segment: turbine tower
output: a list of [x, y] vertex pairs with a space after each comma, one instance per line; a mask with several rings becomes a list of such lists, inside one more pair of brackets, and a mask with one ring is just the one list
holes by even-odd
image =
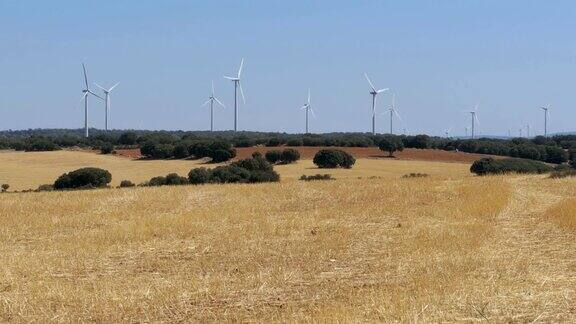
[[308, 92], [308, 98], [307, 103], [302, 106], [301, 109], [306, 111], [306, 116], [305, 133], [308, 134], [309, 132], [309, 112], [312, 113], [312, 116], [315, 117], [314, 111], [312, 110], [311, 105], [311, 98], [310, 89]]
[[471, 115], [471, 139], [474, 139], [475, 133], [475, 124], [478, 123], [479, 125], [479, 122], [477, 116], [477, 112], [479, 104], [476, 104], [473, 110], [469, 112]]
[[541, 108], [544, 112], [544, 137], [547, 137], [547, 121], [549, 114], [550, 105], [546, 105], [548, 106], [542, 106]]
[[390, 134], [393, 134], [393, 116], [396, 115], [401, 122], [402, 120], [396, 109], [395, 98], [395, 94], [392, 94], [392, 104], [390, 108], [389, 107], [390, 117]]
[[384, 88], [379, 90], [376, 89], [367, 74], [368, 73], [364, 73], [365, 77], [369, 84], [371, 88], [370, 94], [372, 95], [372, 134], [375, 135], [375, 123], [376, 115], [375, 108], [376, 96], [380, 93], [389, 90], [388, 88]]
[[225, 108], [225, 105], [220, 102], [215, 96], [215, 94], [214, 85], [212, 81], [212, 90], [211, 94], [209, 98], [202, 106], [202, 107], [208, 105], [206, 104], [210, 103], [210, 130], [212, 133], [213, 129], [213, 105], [214, 101], [218, 103], [222, 108]]
[[86, 89], [82, 90], [83, 94], [84, 93], [80, 101], [84, 100], [84, 107], [85, 119], [84, 123], [85, 135], [86, 138], [89, 137], [88, 114], [88, 95], [90, 94], [102, 100], [104, 100], [105, 99], [101, 97], [96, 94], [90, 90], [85, 65], [86, 64], [82, 63], [84, 77]]
[[95, 85], [103, 91], [105, 95], [105, 131], [108, 131], [108, 118], [109, 110], [111, 106], [110, 101], [110, 94], [114, 89], [116, 87], [119, 85], [119, 82], [112, 86], [111, 88], [107, 89], [95, 83], [93, 84]]
[[245, 103], [245, 99], [241, 83], [241, 74], [242, 72], [244, 59], [242, 58], [240, 66], [236, 77], [223, 76], [225, 78], [233, 82], [234, 82], [234, 129], [235, 133], [237, 131], [238, 119], [237, 98], [237, 91], [239, 87], [240, 91], [244, 103]]

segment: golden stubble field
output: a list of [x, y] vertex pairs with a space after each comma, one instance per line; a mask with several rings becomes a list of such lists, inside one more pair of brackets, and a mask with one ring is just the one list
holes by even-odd
[[[574, 226], [576, 183], [574, 179], [553, 180], [540, 176], [474, 177], [465, 172], [467, 164], [373, 160], [359, 162], [355, 169], [338, 171], [337, 181], [307, 182], [289, 180], [305, 172], [318, 173], [305, 162], [279, 170], [287, 182], [252, 185], [216, 185], [15, 194], [0, 194], [0, 321], [118, 322], [153, 321], [317, 321], [322, 322], [347, 321], [452, 321], [573, 322], [576, 318], [576, 235]], [[405, 172], [428, 172], [430, 178], [400, 179]], [[369, 178], [376, 171], [382, 178]]]

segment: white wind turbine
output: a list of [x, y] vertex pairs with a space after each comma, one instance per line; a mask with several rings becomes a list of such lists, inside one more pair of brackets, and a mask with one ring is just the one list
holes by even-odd
[[451, 128], [449, 128], [445, 130], [445, 137], [448, 138], [451, 131]]
[[103, 91], [105, 95], [105, 130], [108, 131], [108, 116], [111, 105], [110, 98], [110, 94], [114, 89], [116, 87], [119, 85], [119, 82], [107, 89], [103, 87], [96, 83], [93, 84], [95, 85]]
[[550, 105], [549, 104], [546, 106], [542, 106], [541, 108], [544, 112], [544, 135], [546, 138], [547, 134], [547, 122], [549, 114]]
[[372, 134], [375, 135], [375, 125], [376, 113], [375, 109], [376, 97], [379, 93], [389, 90], [388, 88], [384, 88], [379, 90], [376, 89], [367, 74], [368, 73], [364, 73], [365, 77], [369, 84], [371, 88], [370, 94], [372, 95]]
[[234, 82], [234, 131], [237, 131], [238, 118], [237, 99], [237, 91], [239, 87], [240, 91], [244, 103], [245, 103], [245, 99], [241, 83], [241, 74], [242, 72], [244, 59], [242, 58], [240, 66], [236, 77], [232, 77], [226, 76], [223, 77]]
[[477, 112], [479, 105], [480, 104], [476, 104], [474, 108], [474, 110], [468, 112], [471, 114], [471, 121], [472, 119], [471, 128], [471, 138], [474, 139], [475, 133], [475, 124], [479, 124], [479, 121], [477, 116]]
[[312, 110], [311, 105], [311, 98], [310, 89], [308, 92], [308, 98], [307, 103], [304, 104], [301, 108], [301, 110], [305, 110], [306, 111], [306, 115], [305, 132], [307, 135], [309, 132], [309, 112], [312, 113], [312, 116], [315, 117], [314, 111]]
[[101, 97], [90, 90], [85, 65], [86, 64], [82, 63], [84, 77], [86, 89], [82, 90], [83, 94], [84, 93], [80, 101], [84, 100], [84, 108], [85, 118], [84, 125], [85, 133], [85, 137], [89, 137], [88, 113], [88, 95], [90, 94], [102, 100], [104, 100], [105, 99]]
[[202, 106], [202, 107], [208, 105], [206, 104], [210, 103], [210, 130], [212, 133], [213, 129], [213, 107], [214, 102], [218, 103], [222, 108], [225, 108], [225, 105], [220, 102], [215, 96], [215, 94], [214, 85], [212, 81], [212, 90], [211, 94], [209, 98]]
[[393, 120], [394, 114], [401, 122], [402, 120], [398, 112], [397, 112], [395, 100], [395, 95], [393, 92], [392, 97], [392, 103], [389, 109], [390, 117], [390, 134], [393, 134]]

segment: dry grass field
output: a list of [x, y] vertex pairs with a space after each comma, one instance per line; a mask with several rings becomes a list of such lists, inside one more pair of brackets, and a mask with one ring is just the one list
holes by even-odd
[[[553, 322], [576, 322], [576, 201], [576, 179], [551, 180], [541, 176], [472, 177], [466, 164], [361, 159], [354, 169], [333, 171], [336, 181], [306, 182], [292, 180], [302, 174], [319, 173], [308, 161], [277, 168], [286, 182], [251, 185], [215, 185], [95, 190], [90, 191], [0, 194], [0, 321], [117, 322], [197, 321], [316, 322], [436, 322], [440, 321]], [[145, 174], [143, 180], [172, 170], [185, 174], [194, 162], [176, 161], [161, 165], [125, 160], [125, 167], [105, 160], [115, 179]], [[45, 182], [73, 166], [57, 160], [42, 169], [54, 173], [41, 181]], [[429, 178], [401, 179], [403, 173], [424, 172], [431, 174]], [[13, 169], [2, 158], [0, 171], [5, 178]], [[35, 175], [44, 176], [39, 166]]]
[[[198, 167], [214, 167], [214, 164], [205, 164], [201, 161], [195, 160], [134, 160], [117, 156], [75, 151], [56, 151], [52, 152], [0, 152], [0, 183], [9, 183], [12, 190], [36, 189], [39, 185], [52, 183], [62, 174], [83, 167], [99, 167], [110, 171], [112, 175], [112, 181], [111, 185], [116, 186], [123, 180], [129, 180], [135, 183], [141, 183], [155, 176], [165, 175], [174, 172], [186, 177], [190, 169]], [[295, 164], [277, 166], [276, 170], [281, 174], [283, 180], [296, 180], [303, 174], [332, 173], [336, 178], [381, 177], [392, 177], [396, 178], [400, 175], [412, 172], [426, 172], [432, 175], [448, 177], [460, 177], [469, 175], [468, 164], [440, 162], [412, 161], [408, 162], [394, 159], [372, 159], [362, 158], [357, 161], [356, 167], [351, 170], [320, 170], [314, 166], [311, 160], [302, 160]]]

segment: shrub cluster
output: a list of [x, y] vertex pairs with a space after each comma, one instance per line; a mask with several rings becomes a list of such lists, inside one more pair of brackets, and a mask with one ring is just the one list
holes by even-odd
[[282, 151], [276, 150], [271, 150], [265, 153], [265, 157], [267, 161], [273, 164], [279, 163], [284, 164], [288, 164], [296, 162], [300, 159], [300, 153], [296, 149], [289, 148]]
[[546, 164], [541, 162], [523, 159], [510, 158], [502, 159], [484, 158], [474, 162], [470, 169], [471, 172], [480, 175], [496, 174], [515, 173], [538, 173], [536, 174], [550, 172], [554, 169]]
[[191, 157], [200, 158], [209, 157], [212, 162], [216, 163], [228, 161], [236, 156], [236, 151], [232, 147], [230, 143], [225, 141], [195, 141], [183, 140], [178, 142], [168, 143], [152, 139], [143, 143], [140, 149], [142, 155], [150, 158], [159, 159], [177, 158], [179, 159]]
[[120, 188], [124, 188], [133, 187], [135, 186], [135, 184], [129, 180], [122, 180], [119, 186]]
[[55, 190], [72, 189], [86, 189], [106, 187], [110, 182], [112, 178], [111, 174], [107, 170], [89, 167], [87, 168], [82, 168], [62, 175], [55, 181], [53, 186]]
[[10, 184], [2, 184], [0, 187], [1, 188], [1, 192], [7, 192], [10, 186], [8, 185]]
[[159, 176], [151, 178], [148, 182], [144, 183], [143, 186], [157, 186], [178, 185], [184, 185], [189, 183], [187, 178], [179, 175], [175, 173], [171, 173], [166, 176]]
[[320, 168], [336, 168], [340, 167], [345, 168], [351, 168], [355, 163], [354, 157], [350, 154], [341, 150], [333, 149], [324, 149], [317, 152], [314, 157], [313, 162], [316, 165]]
[[279, 181], [280, 177], [273, 169], [272, 165], [260, 156], [255, 156], [255, 157], [234, 162], [229, 165], [217, 167], [211, 170], [204, 168], [200, 168], [192, 169], [188, 175], [188, 181], [192, 184], [217, 183], [247, 183], [270, 182], [274, 182]]
[[306, 181], [327, 180], [334, 180], [330, 174], [318, 174], [314, 175], [308, 175], [310, 176], [302, 175], [299, 180]]

